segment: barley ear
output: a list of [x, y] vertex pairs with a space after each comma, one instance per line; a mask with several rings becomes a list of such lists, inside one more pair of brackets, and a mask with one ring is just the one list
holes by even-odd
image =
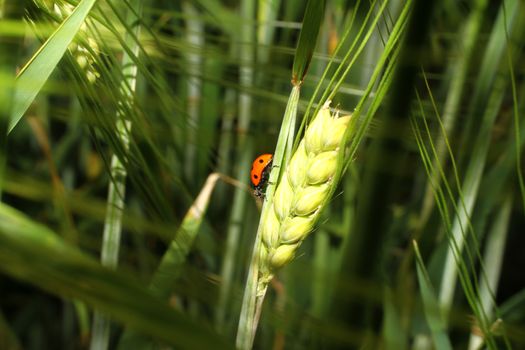
[[321, 211], [326, 204], [333, 189], [336, 184], [334, 180], [337, 170], [339, 156], [344, 150], [342, 143], [345, 132], [349, 124], [351, 116], [339, 117], [338, 113], [332, 114], [327, 103], [312, 121], [308, 127], [297, 149], [292, 156], [277, 186], [272, 203], [262, 228], [262, 242], [260, 256], [261, 260], [260, 279], [265, 284], [272, 278], [276, 270], [286, 265], [293, 259], [301, 243], [313, 229]]

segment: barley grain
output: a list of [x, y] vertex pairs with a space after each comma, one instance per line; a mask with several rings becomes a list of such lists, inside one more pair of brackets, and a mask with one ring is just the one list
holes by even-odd
[[344, 149], [341, 144], [344, 135], [350, 121], [350, 116], [339, 117], [338, 113], [332, 114], [327, 103], [317, 115], [306, 130], [305, 135], [291, 159], [280, 181], [277, 186], [273, 200], [266, 216], [262, 230], [262, 242], [260, 255], [261, 267], [260, 271], [262, 283], [267, 283], [272, 277], [276, 270], [288, 264], [294, 257], [301, 243], [313, 229], [321, 211], [329, 199], [332, 187], [336, 185], [333, 180], [337, 170], [339, 155]]

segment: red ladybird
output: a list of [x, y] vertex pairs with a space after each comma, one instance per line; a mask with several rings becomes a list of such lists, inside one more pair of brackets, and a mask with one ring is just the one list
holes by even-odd
[[266, 184], [267, 183], [271, 167], [273, 156], [272, 154], [262, 154], [255, 159], [252, 165], [251, 172], [250, 171], [251, 182], [254, 189], [254, 193], [257, 197], [261, 198], [264, 196], [263, 189]]

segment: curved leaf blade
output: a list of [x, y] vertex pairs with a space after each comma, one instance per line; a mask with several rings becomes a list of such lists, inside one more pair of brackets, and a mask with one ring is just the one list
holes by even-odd
[[307, 5], [296, 53], [294, 58], [292, 82], [296, 85], [301, 84], [308, 70], [315, 48], [322, 21], [324, 17], [325, 7], [325, 0], [310, 0]]
[[83, 23], [92, 8], [97, 0], [83, 0], [54, 32], [44, 44], [39, 49], [22, 69], [17, 78], [15, 84], [15, 93], [11, 118], [8, 129], [9, 134], [20, 120], [42, 88], [49, 77], [54, 70]]
[[179, 312], [170, 308], [167, 304], [151, 295], [146, 288], [123, 273], [118, 273], [101, 266], [97, 261], [63, 242], [57, 235], [45, 227], [35, 223], [11, 207], [0, 203], [0, 271], [19, 279], [35, 285], [54, 294], [79, 300], [109, 315], [114, 319], [132, 328], [182, 348], [203, 348], [226, 349], [231, 348], [225, 341], [209, 329], [198, 325]]

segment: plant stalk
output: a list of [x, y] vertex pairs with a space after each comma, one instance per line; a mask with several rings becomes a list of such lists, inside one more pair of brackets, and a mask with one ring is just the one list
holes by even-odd
[[200, 109], [202, 86], [202, 81], [199, 75], [202, 69], [202, 55], [199, 51], [204, 45], [204, 25], [200, 19], [198, 11], [190, 1], [184, 1], [181, 6], [186, 17], [186, 39], [191, 46], [195, 48], [196, 53], [188, 53], [186, 58], [188, 66], [188, 72], [190, 76], [187, 83], [188, 95], [188, 103], [187, 112], [189, 117], [188, 122], [187, 139], [184, 169], [188, 180], [194, 179], [195, 174], [197, 150], [197, 133], [200, 116]]
[[[492, 316], [494, 312], [495, 296], [497, 291], [505, 249], [505, 243], [507, 239], [508, 228], [512, 209], [513, 196], [511, 192], [506, 196], [491, 231], [489, 233], [486, 249], [483, 260], [486, 268], [485, 273], [480, 275], [480, 298], [481, 306], [489, 319], [492, 320]], [[475, 333], [471, 333], [468, 349], [473, 350], [480, 349], [484, 342], [483, 337]]]
[[[101, 255], [101, 264], [115, 270], [118, 263], [123, 211], [125, 198], [125, 188], [127, 172], [122, 162], [114, 153], [111, 160], [111, 181], [108, 189], [107, 208], [104, 227]], [[122, 61], [122, 74], [124, 78], [121, 84], [121, 93], [127, 99], [122, 102], [132, 104], [136, 87], [138, 68], [128, 53], [124, 50]], [[96, 311], [93, 320], [93, 333], [90, 346], [91, 350], [107, 349], [109, 343], [110, 329], [110, 321], [106, 316]], [[140, 36], [139, 16], [142, 11], [142, 0], [131, 0], [129, 3], [132, 8], [128, 10], [127, 23], [134, 33], [126, 33], [126, 43], [136, 58], [139, 53], [139, 44], [132, 39]], [[125, 153], [129, 150], [130, 136], [132, 124], [126, 117], [120, 108], [117, 112], [116, 126]]]
[[[227, 317], [227, 305], [232, 288], [235, 271], [235, 258], [239, 249], [239, 243], [242, 230], [241, 224], [246, 212], [246, 192], [238, 187], [235, 191], [231, 214], [229, 220], [227, 237], [223, 263], [221, 267], [221, 288], [219, 296], [219, 303], [215, 317], [216, 326], [219, 330], [224, 331]], [[232, 55], [238, 54], [241, 63], [239, 69], [239, 77], [242, 88], [249, 89], [254, 85], [254, 69], [249, 63], [254, 61], [255, 57], [254, 45], [250, 45], [255, 39], [255, 29], [250, 20], [254, 18], [255, 12], [255, 0], [243, 1], [240, 10], [241, 16], [244, 20], [239, 31], [239, 39], [243, 45], [232, 48]], [[243, 180], [249, 178], [249, 167], [244, 165], [251, 163], [253, 155], [252, 141], [247, 137], [246, 132], [249, 127], [251, 120], [253, 100], [251, 94], [242, 90], [239, 94], [238, 111], [238, 129], [244, 132], [238, 133], [237, 146], [238, 151], [236, 158], [241, 166], [237, 169], [236, 178]]]
[[255, 241], [244, 294], [236, 341], [236, 345], [238, 349], [248, 350], [252, 348], [267, 288], [268, 281], [261, 281], [259, 274], [260, 254], [262, 241], [261, 230], [271, 204], [277, 181], [287, 146], [293, 144], [294, 128], [301, 87], [297, 85], [293, 87], [289, 97], [273, 160], [274, 167], [270, 175], [264, 201], [260, 220]]

